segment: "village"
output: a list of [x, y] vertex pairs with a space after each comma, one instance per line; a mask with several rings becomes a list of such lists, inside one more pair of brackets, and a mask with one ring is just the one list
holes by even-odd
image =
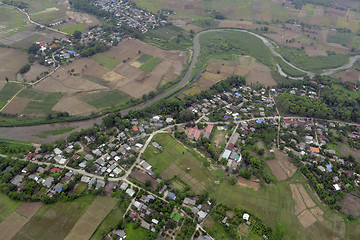
[[[33, 152], [26, 154], [24, 161], [31, 163], [22, 169], [13, 162], [9, 162], [3, 172], [7, 172], [13, 195], [23, 200], [32, 195], [50, 202], [61, 195], [64, 191], [72, 193], [74, 198], [79, 190], [110, 195], [122, 190], [130, 199], [131, 203], [125, 215], [140, 226], [156, 234], [175, 235], [185, 223], [191, 228], [203, 222], [214, 206], [210, 199], [188, 192], [180, 191], [176, 184], [187, 186], [188, 182], [174, 176], [163, 180], [157, 168], [152, 166], [148, 161], [154, 161], [143, 156], [149, 147], [156, 152], [163, 152], [163, 146], [153, 139], [157, 136], [169, 134], [183, 144], [197, 144], [199, 150], [204, 151], [209, 162], [218, 166], [232, 178], [242, 176], [246, 178], [255, 177], [267, 183], [274, 181], [256, 164], [263, 159], [273, 159], [276, 147], [287, 154], [295, 166], [307, 166], [303, 172], [325, 203], [333, 205], [360, 184], [359, 166], [351, 156], [342, 156], [332, 147], [339, 141], [352, 147], [358, 147], [357, 143], [360, 135], [360, 126], [348, 123], [299, 117], [280, 117], [273, 98], [282, 92], [287, 91], [291, 94], [307, 95], [316, 98], [316, 94], [311, 87], [284, 89], [275, 89], [255, 88], [245, 84], [203, 99], [191, 103], [185, 111], [193, 116], [193, 121], [179, 124], [173, 115], [155, 115], [149, 118], [135, 119], [137, 118], [115, 120], [110, 116], [103, 119], [103, 124], [70, 135], [67, 140], [60, 140], [53, 144], [44, 144]], [[212, 151], [205, 142], [214, 137], [214, 132], [225, 132], [225, 142]], [[116, 229], [108, 234], [109, 239], [119, 239], [110, 237], [116, 236], [123, 240], [126, 233], [120, 229]], [[157, 210], [168, 203], [173, 204], [166, 212]], [[243, 220], [250, 225], [248, 213], [244, 213]], [[225, 217], [222, 224], [228, 224]], [[254, 156], [248, 154], [254, 151]], [[198, 238], [205, 239], [205, 235]], [[262, 145], [257, 146], [260, 140]], [[322, 187], [316, 188], [320, 183]]]

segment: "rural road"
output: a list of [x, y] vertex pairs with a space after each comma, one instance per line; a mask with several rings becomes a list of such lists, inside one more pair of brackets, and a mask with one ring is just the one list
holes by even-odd
[[[69, 122], [46, 124], [33, 126], [15, 127], [0, 127], [0, 138], [4, 138], [27, 141], [33, 142], [46, 143], [52, 142], [60, 138], [65, 138], [72, 132], [81, 130], [83, 128], [87, 128], [92, 127], [94, 123], [100, 124], [102, 117], [92, 119], [73, 122]], [[180, 89], [186, 86], [186, 85], [191, 79], [192, 73], [198, 57], [200, 53], [200, 44], [199, 39], [201, 35], [210, 32], [231, 30], [232, 31], [236, 31], [248, 33], [257, 37], [263, 41], [265, 45], [269, 47], [273, 55], [281, 58], [288, 64], [294, 68], [305, 73], [309, 76], [315, 76], [315, 74], [311, 72], [303, 70], [286, 61], [279, 53], [277, 53], [273, 44], [264, 37], [255, 33], [239, 29], [210, 29], [197, 33], [193, 40], [193, 54], [191, 62], [187, 71], [182, 79], [178, 82], [176, 86], [166, 91], [143, 103], [126, 109], [119, 112], [123, 115], [127, 114], [129, 111], [141, 109], [160, 99], [165, 97], [175, 89]], [[36, 136], [38, 134], [44, 131], [61, 129], [64, 128], [75, 128], [71, 132], [67, 132], [59, 135], [51, 135], [44, 139]], [[350, 57], [350, 62], [343, 66], [332, 69], [328, 69], [321, 75], [330, 75], [336, 71], [350, 68], [360, 56], [360, 54], [356, 56]], [[278, 67], [279, 73], [283, 72], [279, 65]]]

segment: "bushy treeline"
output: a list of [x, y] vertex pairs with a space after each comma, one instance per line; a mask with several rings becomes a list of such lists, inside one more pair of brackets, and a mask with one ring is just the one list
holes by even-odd
[[110, 13], [95, 6], [89, 1], [87, 0], [69, 0], [69, 2], [72, 6], [75, 9], [79, 11], [85, 12], [99, 17], [110, 17], [111, 15]]

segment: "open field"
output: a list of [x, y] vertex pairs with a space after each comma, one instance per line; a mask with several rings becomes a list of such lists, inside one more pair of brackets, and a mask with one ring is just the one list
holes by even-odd
[[360, 218], [360, 202], [358, 194], [357, 194], [354, 192], [350, 193], [347, 193], [345, 196], [339, 203], [342, 207], [342, 208], [341, 212], [345, 213], [347, 216], [352, 215], [356, 220], [359, 216]]
[[82, 31], [87, 28], [86, 27], [85, 25], [81, 23], [76, 23], [78, 24], [71, 24], [67, 26], [65, 26], [59, 29], [62, 31], [69, 34], [73, 34], [76, 31]]
[[161, 60], [161, 58], [153, 57], [151, 58], [144, 63], [139, 69], [145, 72], [151, 72], [151, 71]]
[[95, 196], [91, 195], [87, 195], [76, 200], [69, 202], [58, 202], [54, 204], [44, 205], [40, 208], [37, 212], [17, 233], [14, 237], [14, 239], [22, 239], [26, 240], [30, 239], [45, 240], [49, 239], [50, 234], [54, 240], [59, 239], [64, 239], [68, 234], [74, 226], [76, 222], [80, 219], [94, 200]]
[[116, 67], [119, 63], [119, 62], [114, 59], [104, 55], [100, 53], [90, 57], [94, 60], [100, 64], [100, 65], [105, 67], [111, 70]]
[[18, 72], [20, 68], [28, 62], [28, 58], [27, 60], [28, 55], [26, 52], [19, 50], [8, 48], [4, 48], [0, 47], [0, 81], [5, 81], [5, 77], [8, 77], [9, 80], [15, 80]]
[[22, 86], [16, 83], [6, 83], [6, 84], [2, 89], [0, 92], [0, 102], [6, 102], [14, 96], [22, 87]]
[[95, 199], [82, 216], [76, 223], [69, 234], [66, 236], [65, 240], [73, 240], [71, 239], [85, 240], [89, 239], [102, 221], [109, 213], [116, 204], [116, 200], [112, 198], [98, 196]]
[[119, 106], [125, 103], [130, 97], [126, 94], [117, 90], [111, 90], [113, 91], [94, 93], [85, 95], [80, 98], [82, 100], [93, 106], [98, 109], [101, 109], [109, 107], [114, 107]]
[[164, 27], [160, 27], [153, 29], [149, 30], [146, 34], [146, 36], [162, 39], [169, 40], [174, 37], [185, 32], [184, 29], [181, 28], [174, 25], [169, 25]]
[[261, 84], [265, 86], [273, 86], [277, 85], [276, 81], [273, 78], [271, 74], [271, 70], [266, 66], [264, 64], [257, 62], [256, 61], [253, 67], [253, 68], [247, 76], [246, 78], [246, 82], [249, 84]]
[[287, 179], [293, 176], [295, 173], [297, 169], [293, 164], [289, 162], [288, 157], [287, 155], [281, 152], [276, 148], [277, 149], [273, 149], [275, 154], [275, 159], [266, 161], [266, 162], [269, 166], [270, 167], [272, 172], [279, 181], [282, 181]]
[[0, 196], [0, 223], [3, 221], [10, 215], [20, 206], [22, 202], [18, 201], [11, 200], [7, 195], [1, 193]]
[[120, 219], [122, 219], [124, 213], [120, 208], [116, 207], [106, 216], [106, 217], [101, 223], [91, 237], [90, 240], [97, 240], [102, 238], [104, 231], [106, 231], [110, 228], [116, 228]]
[[[183, 181], [192, 186], [194, 191], [199, 193], [205, 189], [209, 190], [213, 188], [215, 177], [212, 172], [207, 169], [201, 161], [207, 161], [191, 150], [187, 149], [169, 135], [165, 134], [159, 134], [154, 137], [154, 141], [160, 144], [164, 149], [160, 151], [151, 146], [148, 147], [143, 155], [145, 160], [149, 162], [161, 175], [163, 179], [168, 179], [175, 175], [181, 178]], [[189, 172], [186, 168], [190, 168]]]
[[[245, 188], [231, 184], [226, 181], [224, 181], [217, 186], [215, 191], [210, 193], [210, 197], [213, 197], [219, 203], [223, 203], [229, 206], [243, 208], [258, 215], [268, 226], [273, 226], [277, 220], [286, 227], [286, 235], [285, 239], [322, 239], [326, 240], [334, 238], [338, 239], [345, 236], [345, 226], [344, 219], [337, 213], [321, 203], [315, 193], [308, 184], [306, 179], [298, 172], [293, 177], [287, 180], [263, 187], [256, 191], [249, 188]], [[305, 203], [309, 204], [309, 209], [310, 213], [317, 221], [312, 225], [305, 229], [296, 215], [294, 215], [295, 205], [292, 195], [290, 184], [301, 184], [302, 184], [307, 194], [305, 194], [303, 189], [299, 190], [306, 198]], [[316, 207], [310, 208], [314, 202]], [[323, 215], [320, 214], [323, 210]], [[320, 212], [317, 208], [321, 210]]]
[[95, 17], [86, 13], [75, 12], [71, 11], [67, 11], [66, 14], [66, 15], [82, 24], [86, 26], [92, 26], [100, 24], [99, 20]]
[[254, 189], [256, 191], [261, 187], [260, 183], [240, 177], [237, 182], [236, 184], [243, 187], [246, 187]]
[[43, 204], [38, 202], [32, 203], [23, 202], [16, 210], [16, 212], [14, 212], [0, 224], [0, 239], [11, 239], [31, 218], [38, 210]]
[[343, 71], [342, 72], [334, 75], [333, 76], [337, 78], [340, 77], [343, 83], [344, 82], [350, 82], [357, 83], [360, 79], [360, 73], [351, 69]]

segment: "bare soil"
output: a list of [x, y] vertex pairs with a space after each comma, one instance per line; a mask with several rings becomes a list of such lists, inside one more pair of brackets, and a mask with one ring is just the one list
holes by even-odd
[[73, 19], [74, 19], [79, 22], [85, 25], [86, 26], [90, 26], [99, 25], [100, 23], [97, 18], [88, 14], [84, 13], [75, 12], [71, 11], [67, 11], [66, 14], [68, 16]]
[[95, 107], [85, 102], [80, 100], [78, 96], [76, 96], [66, 95], [61, 98], [53, 108], [52, 110], [55, 111], [63, 112], [67, 112], [71, 115], [88, 115], [92, 113], [90, 112], [96, 112], [97, 110]]
[[136, 168], [131, 172], [130, 177], [133, 178], [138, 181], [144, 184], [146, 183], [146, 180], [150, 180], [151, 182], [151, 186], [153, 189], [157, 189], [156, 188], [157, 183], [155, 179], [144, 172]]
[[30, 101], [30, 99], [21, 98], [19, 97], [15, 97], [3, 110], [4, 113], [13, 114], [18, 114], [22, 113], [26, 106]]
[[298, 217], [298, 218], [300, 222], [304, 228], [307, 228], [316, 222], [317, 220], [312, 214], [309, 210], [306, 210], [302, 212]]
[[3, 79], [8, 76], [9, 80], [15, 80], [18, 72], [21, 67], [28, 62], [27, 56], [28, 58], [28, 56], [26, 52], [20, 50], [9, 48], [4, 48], [0, 47], [0, 75], [2, 79], [0, 80], [5, 80]]
[[280, 181], [286, 180], [294, 175], [297, 169], [293, 164], [289, 162], [288, 157], [287, 155], [283, 153], [276, 149], [273, 149], [275, 154], [275, 159], [266, 161], [267, 165], [268, 164], [276, 178]]
[[261, 187], [260, 184], [260, 183], [249, 180], [242, 177], [240, 177], [237, 182], [237, 185], [244, 187], [246, 187], [254, 189], [256, 191]]
[[358, 196], [355, 194], [351, 193], [347, 193], [344, 198], [338, 203], [342, 206], [342, 210], [341, 211], [347, 215], [353, 215], [354, 218], [358, 218], [360, 215], [360, 196]]
[[352, 70], [347, 70], [340, 73], [334, 75], [334, 77], [338, 78], [339, 77], [341, 78], [342, 82], [350, 82], [357, 83], [360, 78], [360, 73], [356, 71]]
[[273, 78], [271, 74], [271, 70], [268, 67], [261, 63], [257, 62], [256, 61], [253, 68], [247, 76], [246, 78], [246, 82], [249, 84], [261, 84], [265, 86], [276, 86], [277, 84], [275, 80]]

